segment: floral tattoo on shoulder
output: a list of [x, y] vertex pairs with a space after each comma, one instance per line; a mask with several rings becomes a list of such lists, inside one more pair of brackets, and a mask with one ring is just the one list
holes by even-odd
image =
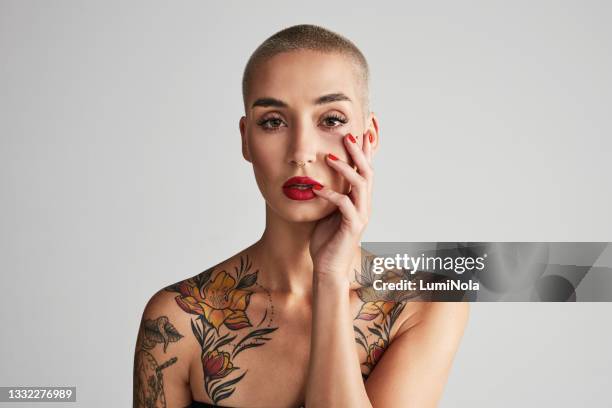
[[362, 271], [355, 270], [355, 279], [360, 285], [357, 294], [362, 303], [359, 311], [354, 320], [355, 341], [365, 351], [366, 359], [362, 366], [362, 375], [365, 381], [380, 360], [391, 341], [391, 332], [410, 298], [416, 298], [416, 293], [390, 291], [379, 291], [374, 289], [373, 283], [375, 279], [382, 279], [392, 281], [403, 276], [403, 271], [398, 274], [390, 271], [381, 277], [373, 273], [371, 257], [362, 257]]
[[[204, 388], [210, 399], [216, 404], [220, 401], [230, 397], [236, 391], [236, 386], [245, 376], [248, 370], [244, 370], [234, 364], [234, 359], [245, 350], [262, 346], [272, 338], [268, 336], [278, 328], [272, 326], [272, 317], [267, 311], [272, 307], [269, 292], [257, 283], [258, 270], [252, 270], [252, 263], [248, 256], [240, 257], [240, 264], [231, 272], [210, 268], [196, 276], [167, 287], [166, 290], [180, 293], [175, 298], [178, 305], [186, 312], [196, 316], [191, 321], [192, 331], [201, 348], [201, 359], [204, 376]], [[270, 304], [259, 324], [254, 327], [247, 313], [251, 297], [256, 286], [268, 294]]]

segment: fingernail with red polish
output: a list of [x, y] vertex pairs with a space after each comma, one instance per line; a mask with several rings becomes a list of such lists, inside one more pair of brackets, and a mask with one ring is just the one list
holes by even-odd
[[371, 132], [368, 132], [369, 142], [372, 143], [374, 138]]
[[356, 139], [354, 138], [352, 134], [349, 133], [347, 137], [352, 143], [356, 143]]
[[328, 156], [330, 159], [335, 161], [339, 159], [334, 155], [331, 153], [329, 153]]
[[316, 184], [314, 186], [313, 184], [313, 189], [316, 190], [320, 190], [324, 187], [322, 185]]

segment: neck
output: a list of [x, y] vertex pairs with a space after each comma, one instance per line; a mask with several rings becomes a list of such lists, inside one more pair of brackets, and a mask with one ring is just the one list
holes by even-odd
[[279, 217], [266, 205], [266, 226], [264, 232], [258, 242], [253, 245], [257, 262], [263, 269], [261, 278], [265, 280], [267, 286], [272, 290], [302, 294], [310, 291], [312, 287], [313, 265], [309, 250], [310, 238], [313, 230], [316, 225], [316, 221], [310, 222], [290, 222]]

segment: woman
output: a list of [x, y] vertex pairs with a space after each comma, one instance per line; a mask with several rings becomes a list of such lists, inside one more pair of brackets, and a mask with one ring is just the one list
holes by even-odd
[[467, 320], [467, 304], [416, 302], [379, 295], [359, 277], [362, 269], [359, 243], [370, 216], [373, 179], [372, 157], [379, 145], [378, 119], [368, 108], [368, 64], [360, 51], [348, 39], [318, 26], [302, 25], [287, 28], [270, 37], [254, 52], [246, 66], [243, 81], [245, 115], [239, 120], [243, 156], [253, 167], [255, 178], [266, 203], [266, 228], [260, 240], [232, 257], [195, 276], [162, 289], [147, 303], [138, 336], [134, 370], [134, 405], [150, 407], [221, 406], [244, 407], [432, 407], [437, 404]]

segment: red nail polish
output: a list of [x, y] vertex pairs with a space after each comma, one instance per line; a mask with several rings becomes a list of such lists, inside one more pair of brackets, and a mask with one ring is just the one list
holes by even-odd
[[356, 143], [356, 139], [349, 133], [347, 137], [348, 137], [348, 138], [352, 143]]
[[314, 184], [316, 185], [313, 185], [313, 189], [316, 190], [320, 190], [324, 187], [318, 184]]
[[369, 142], [372, 143], [374, 138], [371, 132], [369, 132]]
[[339, 159], [334, 155], [331, 153], [329, 153], [328, 156], [330, 159], [335, 161]]

